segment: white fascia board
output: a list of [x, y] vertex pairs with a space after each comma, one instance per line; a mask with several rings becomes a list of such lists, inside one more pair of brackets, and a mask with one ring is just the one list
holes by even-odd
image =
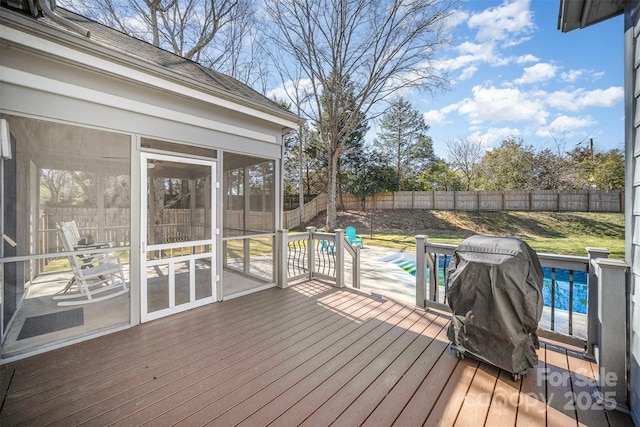
[[0, 75], [4, 83], [35, 89], [41, 91], [124, 110], [177, 122], [185, 123], [200, 127], [271, 143], [278, 143], [277, 136], [249, 130], [244, 128], [223, 123], [179, 112], [166, 108], [152, 105], [122, 97], [109, 94], [63, 82], [0, 65]]
[[22, 45], [34, 50], [41, 51], [47, 54], [59, 57], [66, 61], [71, 61], [137, 82], [188, 97], [280, 125], [284, 127], [294, 129], [298, 126], [296, 122], [241, 105], [236, 103], [163, 78], [112, 62], [59, 44], [0, 24], [0, 37], [15, 44]]

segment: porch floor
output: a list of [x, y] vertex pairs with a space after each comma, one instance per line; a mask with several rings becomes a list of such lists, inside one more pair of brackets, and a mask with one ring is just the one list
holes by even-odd
[[579, 351], [543, 341], [538, 367], [517, 383], [506, 372], [469, 358], [458, 360], [450, 349], [446, 333], [448, 315], [434, 311], [424, 312], [400, 303], [351, 290], [334, 288], [317, 281], [306, 281], [284, 290], [272, 289], [193, 310], [0, 367], [0, 398], [6, 390], [0, 413], [0, 425], [32, 425], [174, 425], [330, 425], [454, 425], [617, 426], [632, 425], [630, 418], [618, 412], [600, 410], [594, 402], [596, 366], [580, 357]]

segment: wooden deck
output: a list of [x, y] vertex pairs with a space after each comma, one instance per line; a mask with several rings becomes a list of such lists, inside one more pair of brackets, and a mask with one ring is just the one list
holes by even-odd
[[489, 365], [467, 358], [460, 362], [451, 351], [446, 337], [447, 315], [433, 311], [423, 312], [396, 302], [310, 281], [283, 290], [274, 289], [211, 305], [0, 367], [6, 393], [0, 414], [0, 425], [133, 425], [306, 425], [385, 426], [443, 425], [632, 426], [630, 418], [619, 413], [592, 408], [595, 366], [571, 350], [544, 342], [540, 351], [540, 365], [519, 382], [513, 382], [511, 376]]

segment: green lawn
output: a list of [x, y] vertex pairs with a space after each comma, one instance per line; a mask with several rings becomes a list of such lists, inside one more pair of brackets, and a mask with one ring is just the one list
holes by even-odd
[[[408, 250], [415, 250], [415, 235], [420, 234], [427, 235], [429, 241], [439, 243], [458, 244], [466, 238], [474, 234], [518, 237], [530, 244], [537, 252], [570, 255], [587, 256], [586, 247], [597, 247], [609, 249], [611, 258], [624, 259], [624, 237], [625, 231], [624, 214], [618, 213], [532, 212], [464, 212], [442, 211], [375, 211], [373, 240], [366, 220], [357, 225], [358, 233], [365, 237], [365, 244]], [[338, 215], [338, 226], [343, 228], [356, 222], [358, 215], [366, 219], [368, 214], [350, 211]]]
[[[594, 247], [605, 248], [609, 250], [611, 258], [624, 259], [624, 239], [603, 237], [581, 236], [574, 236], [559, 238], [555, 238], [536, 236], [515, 236], [523, 239], [535, 250], [540, 253], [547, 253], [569, 255], [587, 256], [586, 247]], [[415, 237], [396, 234], [378, 233], [373, 235], [373, 240], [369, 238], [369, 235], [365, 235], [365, 245], [369, 244], [375, 246], [394, 248], [409, 251], [415, 251]], [[428, 236], [428, 240], [435, 243], [441, 243], [457, 245], [469, 236], [436, 236]]]

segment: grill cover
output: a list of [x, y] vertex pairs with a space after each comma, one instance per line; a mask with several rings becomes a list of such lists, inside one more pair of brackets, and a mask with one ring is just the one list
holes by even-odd
[[455, 252], [450, 264], [447, 276], [448, 287], [447, 300], [454, 314], [448, 329], [448, 338], [461, 350], [511, 373], [522, 373], [529, 367], [536, 367], [538, 360], [536, 350], [539, 346], [536, 332], [543, 308], [543, 272], [536, 253], [527, 243], [515, 238], [480, 236], [472, 236], [461, 243]]

